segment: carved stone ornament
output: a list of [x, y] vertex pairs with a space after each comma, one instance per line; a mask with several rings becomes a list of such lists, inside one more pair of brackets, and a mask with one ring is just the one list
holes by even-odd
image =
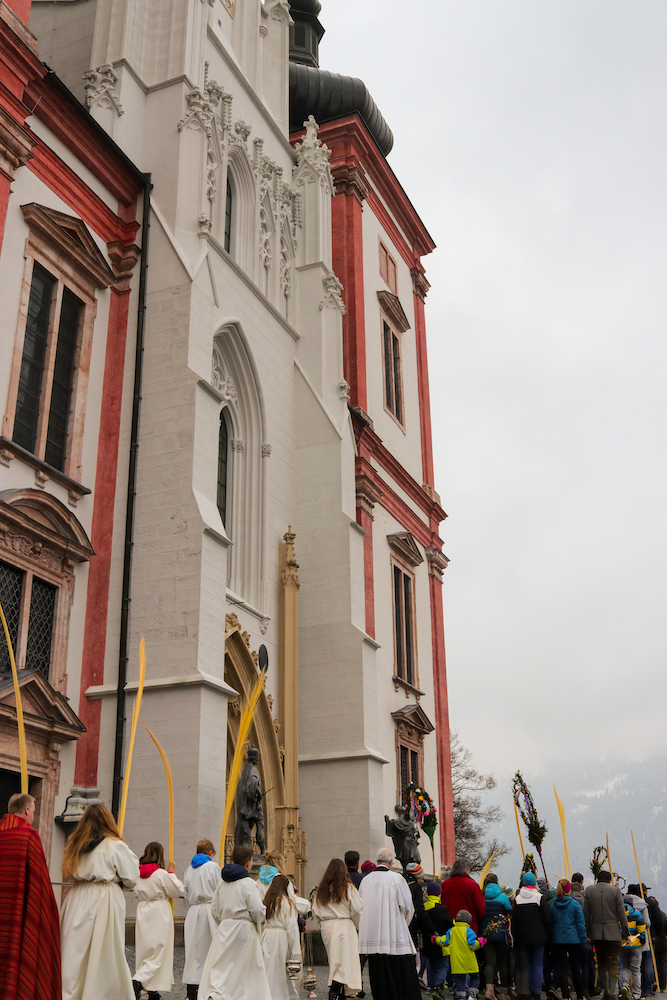
[[232, 450], [237, 453], [242, 453], [245, 449], [245, 441], [238, 439], [232, 439], [231, 446], [232, 444]]
[[269, 617], [264, 617], [260, 619], [260, 631], [262, 635], [266, 635], [270, 621]]
[[342, 401], [349, 401], [350, 395], [350, 386], [346, 379], [342, 378], [338, 383], [339, 389], [339, 395]]
[[332, 151], [320, 141], [317, 134], [319, 127], [314, 117], [311, 114], [303, 124], [306, 131], [303, 141], [294, 146], [297, 157], [297, 170], [305, 164], [311, 167], [323, 187], [328, 187], [333, 197], [334, 191], [334, 185], [329, 161]]
[[332, 270], [328, 270], [323, 279], [323, 286], [324, 294], [319, 307], [321, 311], [324, 307], [332, 308], [338, 308], [343, 315], [345, 312], [345, 306], [342, 297], [343, 286]]
[[241, 625], [237, 615], [234, 611], [225, 615], [225, 627], [227, 632], [231, 632], [235, 629], [240, 629]]
[[294, 548], [294, 541], [296, 536], [289, 525], [288, 532], [283, 536], [286, 544], [286, 563], [285, 568], [282, 573], [282, 582], [284, 588], [293, 587], [300, 588], [298, 573], [299, 565], [296, 560]]
[[208, 79], [208, 63], [205, 63], [204, 84], [202, 89], [195, 87], [185, 94], [188, 107], [188, 111], [180, 120], [177, 127], [180, 132], [185, 128], [199, 129], [210, 139], [213, 134], [213, 121], [221, 122], [216, 110], [224, 93], [224, 89], [216, 81]]
[[382, 492], [372, 481], [368, 476], [361, 474], [356, 476], [356, 506], [366, 512], [372, 518], [375, 503], [381, 498]]
[[31, 151], [35, 141], [26, 131], [17, 124], [6, 110], [0, 107], [0, 173], [12, 181], [15, 170], [27, 162], [31, 155]]
[[271, 457], [272, 448], [271, 444], [266, 443], [262, 445], [261, 451], [262, 457]]
[[450, 561], [448, 557], [439, 549], [431, 547], [427, 547], [425, 551], [428, 563], [429, 574], [442, 583], [443, 573]]
[[221, 395], [224, 401], [228, 403], [237, 401], [237, 393], [235, 384], [231, 378], [225, 375], [220, 366], [214, 363], [211, 375], [211, 384]]
[[115, 90], [115, 86], [118, 80], [118, 76], [112, 64], [104, 64], [83, 74], [86, 105], [90, 111], [95, 107], [107, 108], [113, 110], [118, 117], [123, 115], [124, 111]]

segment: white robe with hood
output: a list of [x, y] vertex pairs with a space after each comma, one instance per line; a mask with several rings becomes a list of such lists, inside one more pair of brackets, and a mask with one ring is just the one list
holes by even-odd
[[146, 991], [171, 991], [173, 984], [174, 925], [170, 899], [178, 898], [184, 891], [183, 883], [174, 875], [159, 867], [147, 878], [140, 878], [134, 889], [134, 894], [138, 902], [136, 916], [136, 970], [133, 979], [141, 983]]
[[357, 930], [363, 908], [362, 898], [356, 888], [350, 883], [347, 898], [338, 903], [319, 904], [316, 898], [313, 904], [313, 914], [320, 922], [322, 939], [327, 952], [329, 967], [329, 986], [333, 981], [343, 983], [351, 989], [359, 991], [362, 987], [361, 971]]
[[[279, 869], [270, 865], [261, 865], [257, 885], [263, 902], [270, 885], [274, 877], [281, 873]], [[292, 882], [288, 879], [288, 894], [296, 909], [298, 916], [306, 918], [310, 910], [310, 900], [297, 895]], [[300, 956], [302, 967], [297, 980], [288, 980], [290, 1000], [299, 1000], [303, 978], [303, 957]]]
[[218, 925], [211, 914], [211, 903], [215, 892], [221, 880], [221, 869], [213, 859], [197, 867], [189, 866], [184, 875], [184, 893], [188, 908], [184, 926], [185, 960], [182, 983], [195, 985], [200, 983], [205, 961]]
[[69, 890], [62, 909], [61, 918], [62, 1000], [134, 1000], [131, 975], [125, 956], [125, 926], [126, 904], [120, 882], [127, 888], [132, 888], [139, 879], [139, 861], [124, 841], [106, 838], [91, 851], [80, 856], [73, 888]]
[[264, 923], [261, 938], [261, 944], [266, 973], [271, 993], [272, 1000], [290, 1000], [294, 994], [292, 986], [294, 981], [287, 978], [286, 961], [291, 960], [301, 964], [302, 960], [300, 945], [300, 938], [295, 907], [283, 899], [277, 911]]
[[272, 1000], [263, 960], [260, 938], [261, 927], [266, 912], [255, 881], [249, 875], [225, 882], [225, 876], [237, 875], [238, 865], [226, 865], [222, 871], [223, 880], [216, 890], [211, 906], [211, 912], [218, 926], [203, 969], [199, 990], [200, 1000]]

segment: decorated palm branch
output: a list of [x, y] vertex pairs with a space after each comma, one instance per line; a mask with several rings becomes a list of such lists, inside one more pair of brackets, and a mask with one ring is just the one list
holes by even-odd
[[484, 936], [488, 939], [493, 934], [508, 930], [509, 926], [509, 915], [500, 915], [493, 916], [484, 927]]
[[521, 773], [517, 771], [514, 777], [512, 785], [514, 800], [522, 820], [526, 827], [528, 840], [536, 849], [541, 861], [545, 879], [547, 878], [542, 852], [542, 844], [548, 831], [546, 825], [539, 819], [530, 790], [522, 777]]
[[596, 882], [600, 873], [603, 869], [607, 858], [607, 852], [605, 846], [599, 846], [594, 849], [592, 861], [590, 863], [590, 869]]
[[427, 791], [414, 782], [410, 782], [404, 791], [403, 805], [409, 815], [421, 828], [430, 840], [433, 858], [433, 873], [435, 876], [435, 857], [434, 836], [437, 825], [437, 808]]

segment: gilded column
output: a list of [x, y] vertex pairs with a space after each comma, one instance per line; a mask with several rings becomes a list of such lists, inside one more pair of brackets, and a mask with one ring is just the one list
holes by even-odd
[[283, 814], [281, 849], [285, 857], [287, 873], [295, 877], [302, 892], [304, 888], [303, 881], [305, 869], [305, 838], [301, 833], [299, 824], [298, 749], [298, 593], [299, 589], [298, 568], [294, 548], [295, 535], [290, 526], [279, 548], [280, 594], [279, 619], [279, 717], [284, 749], [283, 769], [284, 773], [285, 803], [282, 808]]

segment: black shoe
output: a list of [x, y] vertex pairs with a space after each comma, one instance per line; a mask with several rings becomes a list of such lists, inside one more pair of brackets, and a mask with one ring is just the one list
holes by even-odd
[[161, 1000], [161, 996], [158, 992], [154, 991], [149, 991], [148, 994], [148, 1000]]
[[143, 989], [142, 985], [139, 981], [132, 979], [132, 983], [135, 995], [135, 998], [139, 998]]
[[187, 1000], [198, 1000], [198, 984], [187, 984], [186, 989]]

